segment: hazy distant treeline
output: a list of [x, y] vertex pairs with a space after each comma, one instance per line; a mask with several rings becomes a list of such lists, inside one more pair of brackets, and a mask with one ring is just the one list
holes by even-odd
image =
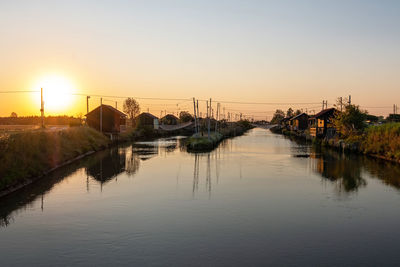
[[[36, 125], [41, 124], [41, 117], [39, 116], [21, 116], [19, 117], [0, 117], [0, 125]], [[48, 125], [64, 125], [79, 124], [81, 123], [81, 119], [70, 116], [64, 116], [66, 115], [62, 116], [49, 116], [45, 117], [45, 124]]]

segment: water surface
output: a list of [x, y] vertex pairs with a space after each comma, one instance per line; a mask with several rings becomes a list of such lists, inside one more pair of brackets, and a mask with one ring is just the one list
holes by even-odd
[[317, 151], [308, 144], [297, 143], [263, 129], [254, 129], [244, 136], [227, 140], [211, 153], [188, 154], [180, 138], [163, 139], [103, 151], [55, 172], [31, 186], [0, 200], [0, 266], [55, 266], [64, 265], [102, 266], [123, 265], [148, 266], [257, 266], [397, 266], [400, 259], [398, 251], [400, 218], [400, 166], [355, 155], [344, 155], [331, 150]]

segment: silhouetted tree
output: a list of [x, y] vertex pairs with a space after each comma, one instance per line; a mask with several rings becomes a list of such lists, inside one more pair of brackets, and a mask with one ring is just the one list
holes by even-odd
[[135, 120], [136, 116], [140, 113], [140, 106], [138, 102], [133, 98], [127, 98], [124, 102], [123, 104], [123, 108], [124, 112], [128, 114], [128, 116], [132, 123], [132, 126], [136, 125], [135, 124]]
[[367, 117], [367, 112], [360, 110], [359, 106], [350, 104], [347, 104], [345, 107], [343, 112], [338, 112], [333, 120], [336, 128], [345, 136], [349, 136], [353, 134], [357, 134], [364, 130], [366, 126], [365, 122]]
[[278, 108], [275, 112], [271, 121], [272, 124], [276, 124], [277, 123], [285, 117], [285, 115], [284, 111], [283, 111], [279, 109]]
[[290, 117], [294, 115], [294, 112], [292, 108], [289, 108], [286, 113], [286, 117]]
[[189, 112], [185, 111], [181, 111], [179, 115], [179, 119], [181, 123], [183, 123], [188, 122], [193, 120], [193, 117]]

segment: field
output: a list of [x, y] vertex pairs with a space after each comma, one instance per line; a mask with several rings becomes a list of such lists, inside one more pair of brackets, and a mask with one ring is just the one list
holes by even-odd
[[[21, 132], [37, 130], [41, 128], [40, 127], [39, 125], [0, 125], [0, 135], [3, 134], [9, 134]], [[66, 125], [46, 125], [46, 130], [54, 131], [55, 130], [63, 130], [68, 128], [70, 126]]]

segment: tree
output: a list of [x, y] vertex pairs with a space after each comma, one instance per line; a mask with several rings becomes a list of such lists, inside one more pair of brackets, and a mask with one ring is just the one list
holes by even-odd
[[297, 109], [295, 113], [292, 115], [296, 116], [301, 114], [303, 112], [301, 110]]
[[366, 126], [367, 112], [360, 110], [359, 106], [350, 104], [346, 104], [343, 112], [338, 112], [333, 120], [335, 126], [344, 136], [348, 136], [358, 134], [363, 130], [364, 130]]
[[124, 101], [123, 106], [123, 108], [124, 112], [128, 114], [128, 116], [132, 123], [132, 126], [136, 125], [135, 124], [135, 119], [138, 114], [139, 114], [140, 110], [140, 106], [138, 102], [133, 98], [128, 98]]
[[185, 111], [181, 111], [179, 115], [179, 119], [181, 123], [190, 122], [188, 121], [193, 121], [194, 118], [193, 117], [189, 112]]
[[13, 112], [12, 112], [10, 116], [12, 118], [17, 118], [18, 117], [17, 113]]
[[271, 124], [275, 124], [280, 122], [279, 121], [283, 119], [285, 116], [285, 115], [284, 111], [280, 110], [281, 109], [277, 109], [275, 112], [271, 121]]
[[292, 108], [289, 108], [286, 113], [286, 117], [292, 117], [294, 114], [294, 112]]

